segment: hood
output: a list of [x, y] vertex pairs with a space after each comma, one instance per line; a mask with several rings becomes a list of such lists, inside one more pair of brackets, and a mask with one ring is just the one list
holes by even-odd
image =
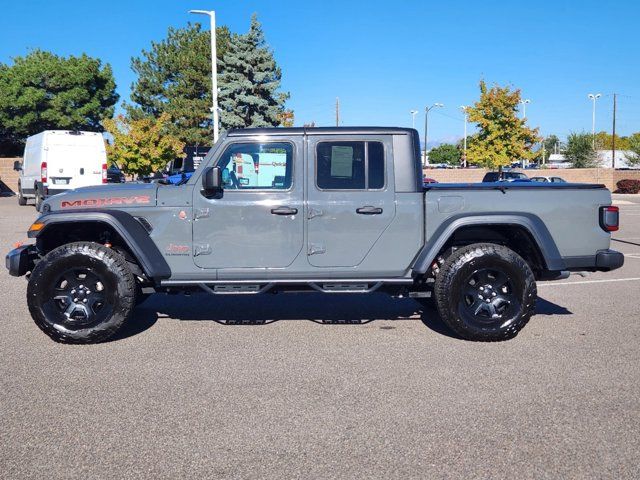
[[43, 212], [56, 211], [66, 211], [76, 209], [106, 209], [111, 208], [120, 209], [151, 206], [156, 206], [157, 191], [158, 185], [154, 183], [126, 183], [124, 184], [109, 184], [79, 188], [49, 197], [43, 204]]

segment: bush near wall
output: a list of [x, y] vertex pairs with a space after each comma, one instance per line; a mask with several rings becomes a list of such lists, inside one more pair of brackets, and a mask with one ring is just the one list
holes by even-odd
[[616, 185], [617, 189], [614, 193], [632, 194], [636, 194], [640, 193], [640, 180], [628, 179], [625, 179], [618, 181]]

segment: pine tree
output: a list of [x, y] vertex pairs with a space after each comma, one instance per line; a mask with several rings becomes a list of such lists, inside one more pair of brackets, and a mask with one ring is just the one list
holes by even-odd
[[[170, 119], [169, 132], [190, 145], [210, 145], [213, 136], [212, 129], [211, 63], [210, 32], [202, 29], [199, 23], [182, 28], [169, 28], [166, 38], [158, 42], [153, 42], [149, 50], [143, 50], [140, 57], [132, 59], [132, 69], [139, 77], [132, 87], [133, 105], [126, 105], [128, 116], [133, 120], [149, 117], [159, 118], [161, 114], [167, 113]], [[218, 70], [229, 41], [230, 33], [226, 25], [216, 28], [216, 42]]]
[[519, 90], [512, 90], [508, 87], [495, 86], [488, 90], [485, 82], [481, 80], [480, 85], [481, 96], [479, 101], [468, 109], [469, 120], [478, 124], [479, 130], [468, 147], [467, 154], [468, 162], [480, 165], [493, 169], [507, 166], [514, 162], [524, 160], [532, 160], [535, 156], [532, 147], [539, 142], [538, 129], [531, 129], [526, 124], [526, 119], [520, 119], [517, 115], [518, 106], [521, 98]]
[[222, 63], [222, 73], [220, 77], [220, 101], [222, 129], [257, 127], [272, 127], [281, 125], [286, 102], [289, 97], [289, 93], [279, 92], [281, 81], [281, 70], [277, 65], [272, 52], [266, 43], [261, 25], [254, 14], [251, 20], [251, 25], [248, 34], [232, 36]]

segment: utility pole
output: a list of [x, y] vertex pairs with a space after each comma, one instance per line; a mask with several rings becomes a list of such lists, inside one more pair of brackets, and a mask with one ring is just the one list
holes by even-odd
[[339, 97], [336, 97], [336, 126], [338, 127], [340, 124], [340, 110]]
[[213, 136], [214, 144], [217, 142], [219, 133], [219, 122], [218, 99], [217, 74], [217, 60], [216, 37], [216, 22], [215, 11], [194, 10], [190, 10], [189, 13], [207, 15], [210, 17], [211, 31], [211, 59], [212, 69], [211, 73], [212, 79], [212, 108], [211, 108], [213, 119]]
[[412, 128], [415, 129], [415, 120], [416, 114], [419, 112], [416, 110], [411, 110], [410, 113], [412, 116]]
[[545, 142], [544, 137], [542, 137], [542, 162], [543, 166], [546, 162], [545, 159], [546, 155]]
[[613, 132], [612, 139], [612, 168], [615, 169], [615, 165], [616, 143], [616, 117], [617, 99], [617, 95], [615, 92], [613, 95], [613, 123], [612, 134]]

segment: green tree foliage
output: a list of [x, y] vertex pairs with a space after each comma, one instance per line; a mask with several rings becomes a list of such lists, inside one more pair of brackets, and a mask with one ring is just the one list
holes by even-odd
[[161, 113], [159, 118], [145, 117], [133, 120], [120, 115], [113, 119], [104, 120], [104, 127], [113, 137], [113, 143], [107, 146], [107, 152], [109, 160], [116, 163], [125, 173], [136, 175], [147, 175], [160, 170], [170, 161], [183, 154], [184, 143], [168, 132], [170, 126], [169, 113]]
[[118, 99], [115, 89], [116, 85], [110, 65], [83, 54], [79, 56], [61, 57], [45, 51], [36, 50], [23, 57], [13, 58], [13, 65], [0, 64], [0, 155], [21, 154], [26, 137], [48, 129], [65, 129], [95, 131], [102, 131], [101, 119], [113, 117], [114, 106]]
[[462, 152], [455, 145], [449, 144], [442, 144], [437, 147], [430, 150], [429, 155], [429, 164], [446, 164], [454, 166], [459, 166], [461, 162]]
[[[596, 145], [596, 149], [603, 150], [611, 150], [613, 147], [613, 135], [603, 131], [596, 133], [596, 137], [595, 141]], [[617, 150], [629, 150], [629, 137], [621, 137], [617, 135], [615, 136], [616, 142], [615, 140]]]
[[627, 161], [630, 165], [635, 166], [640, 165], [640, 132], [631, 135], [628, 139], [629, 144], [627, 149], [631, 152], [627, 157]]
[[489, 90], [485, 82], [480, 81], [480, 99], [468, 111], [469, 120], [478, 124], [478, 131], [467, 150], [467, 159], [469, 163], [480, 165], [493, 169], [507, 166], [516, 161], [530, 160], [535, 157], [532, 147], [540, 140], [538, 136], [538, 129], [530, 129], [526, 124], [526, 120], [518, 118], [518, 108], [521, 97], [519, 90], [512, 90], [508, 87], [493, 86]]
[[273, 127], [281, 124], [285, 110], [285, 103], [290, 94], [279, 91], [281, 82], [281, 70], [277, 65], [272, 52], [266, 43], [261, 25], [254, 13], [248, 34], [232, 36], [228, 50], [223, 59], [223, 71], [220, 77], [221, 100], [221, 122], [224, 129], [252, 127]]
[[[211, 109], [212, 101], [210, 31], [202, 31], [200, 23], [195, 23], [183, 28], [169, 28], [167, 38], [157, 42], [153, 42], [149, 50], [143, 50], [141, 56], [132, 59], [132, 69], [138, 76], [137, 80], [132, 86], [132, 100], [135, 104], [125, 106], [129, 116], [135, 120], [147, 116], [158, 118], [164, 113], [168, 114], [171, 123], [167, 127], [169, 132], [190, 145], [206, 145], [211, 144], [213, 133]], [[231, 34], [226, 26], [216, 28], [216, 43], [218, 68], [227, 50]]]
[[566, 158], [571, 164], [573, 168], [589, 168], [597, 166], [598, 162], [597, 154], [593, 147], [593, 138], [591, 134], [583, 133], [570, 133], [567, 138], [566, 146], [563, 152]]

